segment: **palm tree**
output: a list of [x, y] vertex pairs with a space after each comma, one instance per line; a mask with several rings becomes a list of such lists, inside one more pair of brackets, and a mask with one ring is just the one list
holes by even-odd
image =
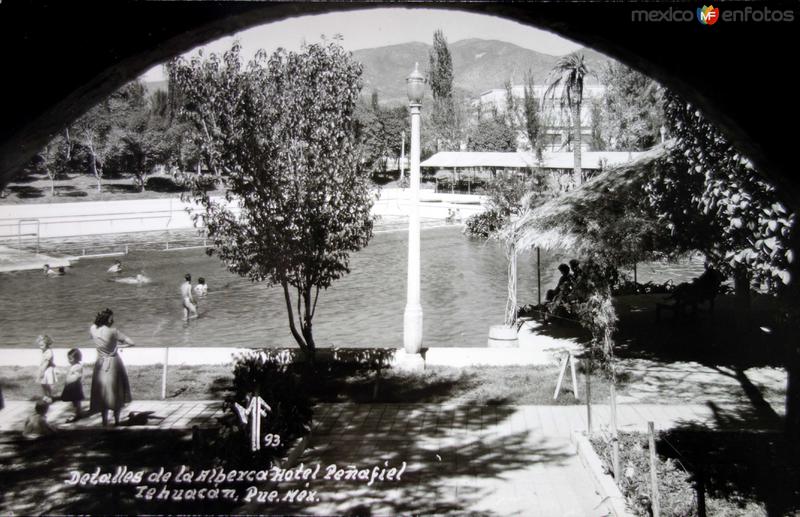
[[550, 73], [550, 81], [543, 97], [543, 101], [549, 97], [553, 99], [560, 87], [560, 105], [562, 110], [570, 109], [572, 122], [572, 137], [574, 160], [573, 176], [576, 185], [580, 185], [582, 176], [581, 171], [581, 126], [580, 113], [583, 94], [584, 78], [591, 73], [585, 64], [583, 54], [572, 53], [560, 58]]

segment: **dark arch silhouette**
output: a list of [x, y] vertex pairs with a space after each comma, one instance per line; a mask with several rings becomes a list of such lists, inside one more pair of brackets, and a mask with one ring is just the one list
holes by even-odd
[[[109, 2], [64, 2], [5, 0], [0, 5], [0, 40], [4, 54], [5, 92], [0, 103], [0, 185], [8, 182], [11, 174], [26, 162], [54, 133], [112, 91], [155, 64], [192, 47], [245, 28], [298, 15], [387, 6], [373, 3], [147, 2], [124, 0]], [[547, 3], [492, 4], [488, 3], [421, 2], [391, 4], [403, 7], [432, 7], [495, 15], [552, 31], [603, 52], [642, 71], [682, 94], [712, 118], [767, 177], [779, 186], [796, 210], [800, 205], [794, 146], [796, 137], [781, 123], [797, 121], [797, 94], [786, 76], [791, 66], [785, 56], [797, 43], [798, 4], [771, 2], [769, 8], [794, 10], [795, 23], [718, 23], [713, 26], [674, 22], [633, 22], [631, 14], [633, 9], [697, 9], [697, 2], [661, 4]], [[724, 2], [722, 9], [764, 7], [759, 3]]]

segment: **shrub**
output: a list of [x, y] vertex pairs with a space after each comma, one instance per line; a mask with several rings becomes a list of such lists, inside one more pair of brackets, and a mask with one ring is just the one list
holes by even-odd
[[[282, 457], [296, 440], [309, 432], [312, 414], [310, 398], [305, 386], [303, 373], [306, 367], [302, 364], [289, 364], [271, 351], [251, 351], [236, 358], [233, 368], [232, 394], [227, 397], [223, 405], [225, 413], [220, 420], [221, 428], [215, 444], [215, 453], [218, 460], [238, 465], [258, 465], [262, 468], [270, 464], [277, 458]], [[267, 434], [280, 435], [280, 444], [276, 447], [263, 446], [258, 452], [251, 451], [249, 425], [242, 422], [235, 408], [236, 403], [247, 408], [251, 397], [257, 393], [271, 408], [262, 422], [262, 437]]]
[[145, 182], [145, 186], [147, 190], [157, 192], [166, 192], [173, 193], [186, 191], [184, 187], [176, 183], [172, 178], [166, 177], [150, 177]]
[[[621, 479], [615, 481], [625, 497], [629, 507], [635, 515], [645, 516], [652, 515], [651, 500], [649, 453], [648, 436], [643, 433], [619, 433]], [[697, 517], [697, 498], [691, 474], [685, 470], [680, 461], [673, 458], [665, 458], [660, 453], [657, 457], [657, 467], [661, 515], [667, 517]], [[742, 517], [754, 515], [766, 515], [763, 506], [735, 492], [729, 492], [723, 497], [717, 497], [707, 489], [706, 502], [708, 515], [717, 515], [731, 517]], [[602, 462], [607, 473], [612, 475], [611, 448], [609, 441], [596, 435], [591, 442]], [[661, 440], [662, 432], [656, 439]]]
[[467, 218], [465, 222], [464, 234], [471, 237], [486, 239], [497, 230], [505, 223], [505, 219], [498, 210], [490, 209], [483, 212], [472, 215]]

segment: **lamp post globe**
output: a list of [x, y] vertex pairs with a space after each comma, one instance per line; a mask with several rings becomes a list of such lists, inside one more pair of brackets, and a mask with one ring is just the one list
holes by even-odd
[[418, 69], [418, 63], [415, 63], [415, 68], [406, 79], [407, 85], [407, 96], [411, 105], [417, 105], [421, 104], [424, 95], [425, 79]]

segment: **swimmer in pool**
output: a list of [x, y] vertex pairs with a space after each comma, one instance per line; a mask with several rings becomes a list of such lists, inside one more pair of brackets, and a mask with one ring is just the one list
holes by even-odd
[[60, 276], [65, 275], [66, 272], [64, 267], [62, 266], [55, 269], [49, 266], [49, 264], [45, 264], [43, 270], [46, 276]]
[[194, 286], [193, 291], [196, 298], [201, 298], [206, 296], [208, 292], [208, 286], [205, 282], [204, 276], [198, 278], [198, 283]]
[[123, 267], [120, 261], [121, 260], [116, 259], [113, 265], [108, 268], [107, 272], [110, 273], [118, 273], [122, 271]]
[[188, 320], [190, 318], [197, 318], [198, 316], [196, 305], [196, 302], [193, 295], [193, 289], [191, 283], [191, 275], [187, 273], [184, 277], [185, 281], [181, 284], [180, 288], [183, 306], [184, 320]]
[[151, 279], [142, 273], [138, 273], [135, 277], [129, 277], [119, 278], [114, 281], [121, 283], [135, 285], [142, 285], [151, 282]]

